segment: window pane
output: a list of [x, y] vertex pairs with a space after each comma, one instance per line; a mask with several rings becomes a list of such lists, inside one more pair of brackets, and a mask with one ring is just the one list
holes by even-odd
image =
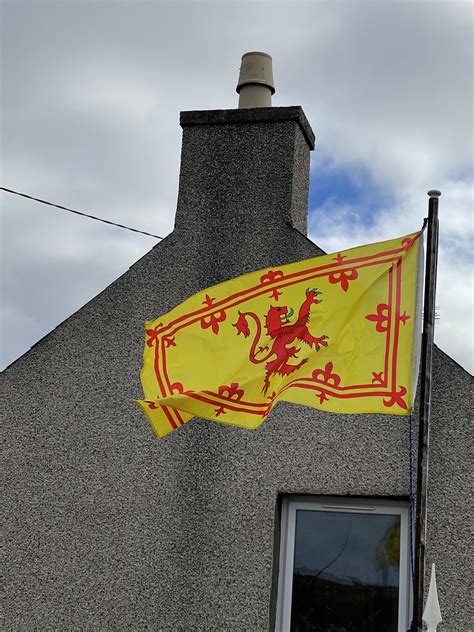
[[298, 510], [296, 515], [295, 551], [293, 577], [291, 628], [292, 632], [397, 632], [398, 624], [400, 541], [400, 516], [363, 513]]

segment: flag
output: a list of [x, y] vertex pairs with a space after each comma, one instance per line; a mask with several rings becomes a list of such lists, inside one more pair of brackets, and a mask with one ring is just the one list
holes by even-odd
[[335, 413], [384, 413], [407, 416], [412, 410], [416, 383], [418, 323], [422, 232], [392, 240], [354, 248], [282, 266], [268, 268], [237, 277], [196, 294], [166, 314], [146, 323], [144, 365], [141, 374], [144, 400], [137, 400], [158, 436], [163, 436], [184, 424], [193, 416], [250, 429], [258, 428], [278, 401], [292, 402]]

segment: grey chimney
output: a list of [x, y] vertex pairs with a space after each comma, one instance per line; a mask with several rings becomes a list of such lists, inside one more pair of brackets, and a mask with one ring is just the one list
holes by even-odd
[[[236, 273], [242, 271], [237, 264], [240, 249], [245, 251], [241, 258], [245, 265], [272, 265], [270, 255], [266, 258], [261, 254], [270, 248], [269, 242], [275, 239], [275, 235], [295, 228], [306, 235], [309, 180], [310, 151], [314, 149], [314, 134], [300, 106], [286, 107], [244, 107], [239, 109], [181, 112], [180, 122], [183, 132], [180, 176], [175, 227], [176, 235], [192, 231], [203, 245], [209, 259], [226, 256], [225, 265], [233, 268]], [[245, 68], [243, 61], [239, 83], [242, 92], [248, 79], [256, 80], [256, 74]], [[269, 60], [270, 65], [259, 79], [270, 83], [272, 58], [259, 52], [260, 58]], [[252, 257], [252, 248], [262, 256]], [[254, 60], [254, 53], [242, 58]], [[270, 92], [270, 88], [262, 85], [264, 91]]]

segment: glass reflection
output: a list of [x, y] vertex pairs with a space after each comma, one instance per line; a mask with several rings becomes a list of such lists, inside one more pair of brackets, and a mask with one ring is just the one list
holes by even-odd
[[375, 514], [370, 515], [347, 512], [341, 512], [298, 510], [296, 518], [295, 552], [294, 559], [291, 626], [292, 632], [398, 632], [399, 575], [400, 553], [400, 516]]

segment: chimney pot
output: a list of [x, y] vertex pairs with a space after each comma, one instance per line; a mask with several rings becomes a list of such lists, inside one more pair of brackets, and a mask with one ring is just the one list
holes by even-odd
[[275, 91], [273, 78], [272, 65], [272, 58], [269, 54], [261, 52], [254, 51], [246, 53], [242, 56], [239, 78], [236, 90], [239, 95], [239, 108], [271, 107], [272, 103], [271, 98]]

